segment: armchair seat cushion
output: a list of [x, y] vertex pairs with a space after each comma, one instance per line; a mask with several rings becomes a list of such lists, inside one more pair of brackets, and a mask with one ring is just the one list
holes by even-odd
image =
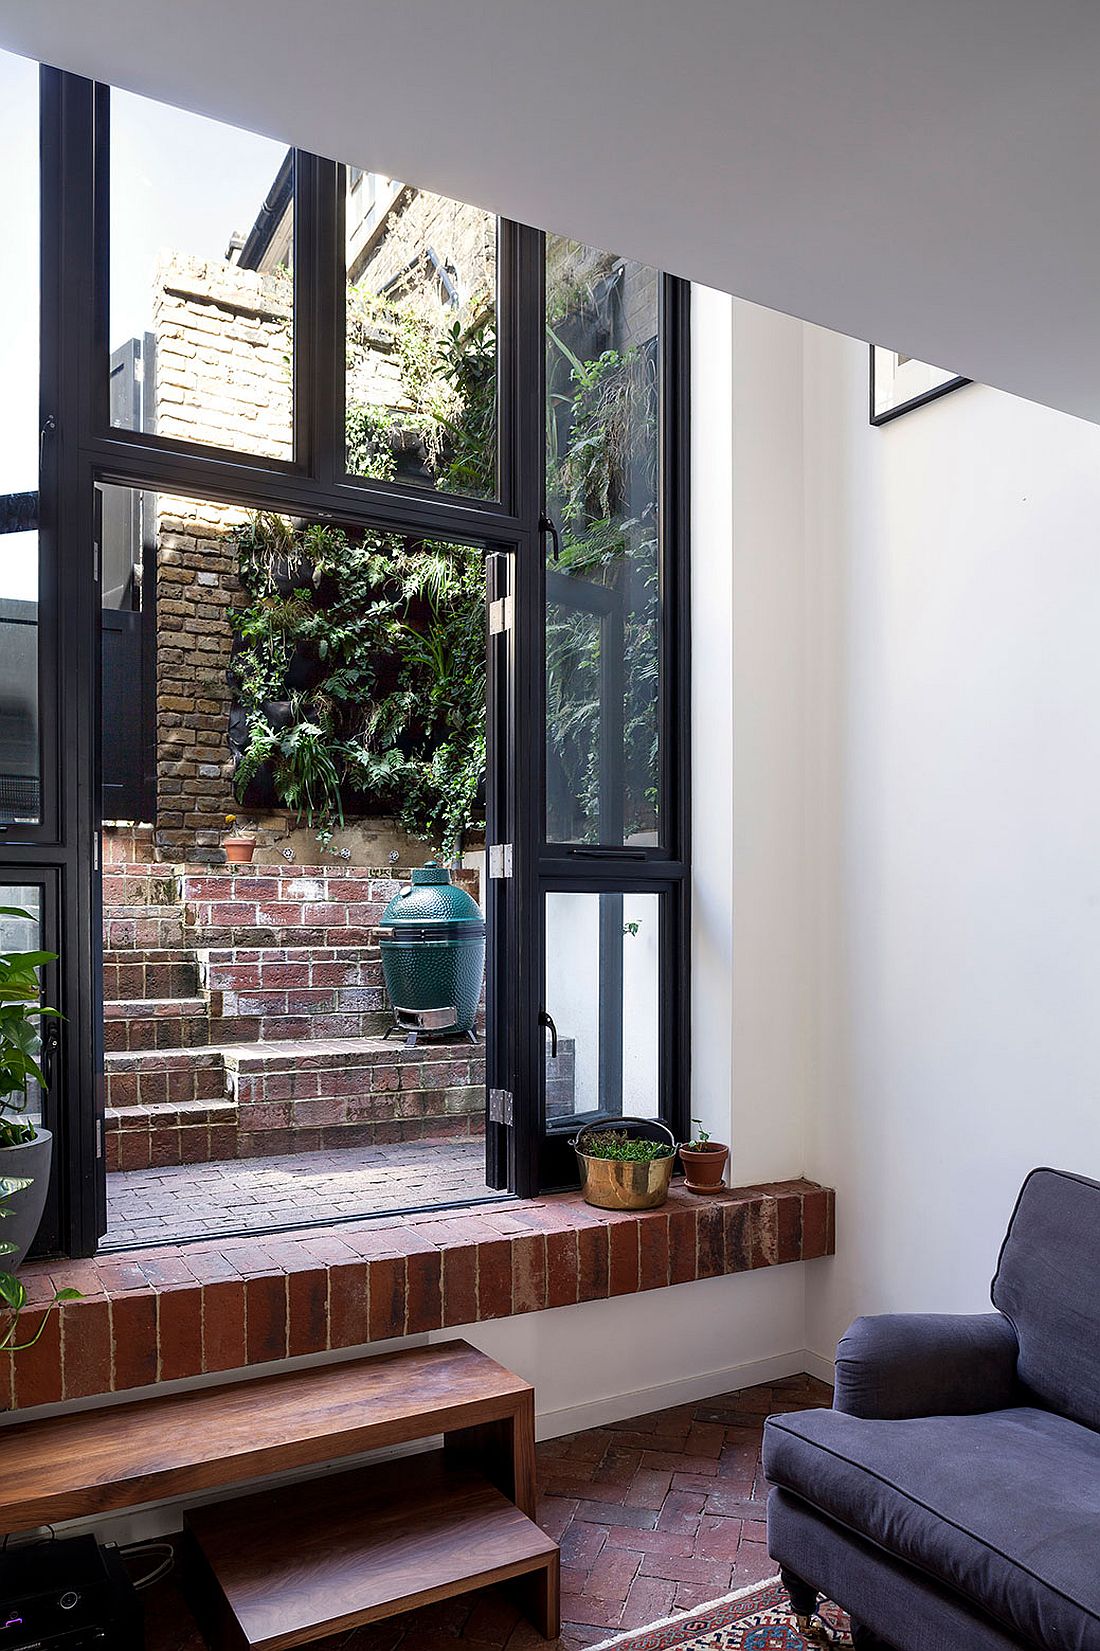
[[1051, 1651], [1100, 1651], [1100, 1434], [1049, 1411], [1022, 1406], [980, 1414], [895, 1420], [867, 1419], [824, 1410], [771, 1417], [765, 1429], [764, 1466], [769, 1479], [883, 1550], [961, 1594], [1026, 1643]]

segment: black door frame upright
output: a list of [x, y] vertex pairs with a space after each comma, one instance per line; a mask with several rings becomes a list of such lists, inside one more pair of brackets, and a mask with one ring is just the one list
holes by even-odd
[[[542, 1085], [542, 896], [556, 878], [593, 888], [622, 873], [610, 864], [582, 863], [543, 838], [544, 388], [544, 237], [508, 220], [499, 224], [497, 321], [500, 499], [476, 500], [347, 474], [343, 424], [345, 169], [333, 162], [295, 151], [294, 228], [293, 458], [280, 461], [111, 426], [109, 402], [110, 89], [58, 70], [41, 69], [42, 241], [40, 544], [44, 574], [40, 610], [43, 824], [33, 832], [0, 834], [0, 872], [56, 873], [65, 1027], [54, 1111], [60, 1122], [51, 1246], [72, 1254], [92, 1254], [104, 1229], [100, 704], [100, 573], [94, 542], [94, 489], [106, 483], [483, 546], [494, 596], [506, 596], [510, 622], [489, 638], [490, 759], [487, 780], [488, 841], [511, 847], [511, 876], [486, 880], [491, 961], [488, 981], [487, 1088], [511, 1095], [511, 1113], [487, 1124], [486, 1162], [490, 1184], [528, 1196], [544, 1184]], [[662, 965], [662, 1105], [671, 1117], [687, 1089], [687, 285], [662, 276], [662, 594], [664, 606], [663, 796], [670, 846], [626, 867], [634, 881], [667, 891], [671, 925]]]

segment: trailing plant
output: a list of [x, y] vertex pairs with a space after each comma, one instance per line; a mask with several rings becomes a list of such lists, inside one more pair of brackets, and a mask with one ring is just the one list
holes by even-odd
[[[7, 1321], [0, 1328], [0, 1351], [12, 1354], [27, 1350], [35, 1345], [44, 1333], [48, 1320], [49, 1307], [67, 1301], [80, 1299], [83, 1292], [71, 1287], [56, 1289], [33, 1334], [27, 1341], [17, 1342], [18, 1316], [27, 1301], [26, 1285], [14, 1274], [0, 1270], [0, 1309], [7, 1312]], [[10, 1204], [11, 1197], [34, 1184], [30, 1178], [0, 1176], [0, 1220], [11, 1215]], [[13, 1254], [17, 1248], [14, 1243], [0, 1238], [0, 1256]]]
[[587, 1136], [581, 1149], [586, 1156], [607, 1160], [627, 1162], [650, 1162], [672, 1156], [675, 1149], [667, 1143], [629, 1137], [625, 1132], [606, 1131]]
[[[412, 446], [419, 451], [429, 480], [438, 490], [491, 498], [496, 490], [496, 352], [495, 316], [491, 293], [478, 292], [459, 310], [433, 312], [413, 295], [393, 298], [376, 293], [362, 281], [348, 288], [346, 307], [347, 373], [345, 432], [348, 469], [357, 475], [388, 481], [398, 475], [397, 453]], [[377, 367], [383, 357], [396, 360], [399, 385], [389, 389], [393, 405], [380, 404]]]

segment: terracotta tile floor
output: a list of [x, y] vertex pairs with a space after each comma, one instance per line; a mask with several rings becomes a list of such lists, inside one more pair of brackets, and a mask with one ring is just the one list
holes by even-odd
[[[563, 1651], [571, 1651], [720, 1596], [774, 1574], [765, 1545], [764, 1507], [766, 1492], [758, 1454], [765, 1415], [829, 1404], [831, 1390], [809, 1376], [797, 1377], [544, 1442], [538, 1448], [541, 1525], [561, 1543], [563, 1568]], [[414, 1612], [323, 1643], [330, 1651], [456, 1651], [456, 1640], [468, 1651], [535, 1651], [547, 1644], [499, 1591], [489, 1590]], [[152, 1589], [148, 1597], [148, 1651], [200, 1651], [202, 1644], [171, 1582]]]

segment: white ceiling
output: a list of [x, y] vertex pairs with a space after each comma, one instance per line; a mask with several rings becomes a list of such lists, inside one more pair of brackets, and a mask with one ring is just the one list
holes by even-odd
[[592, 242], [861, 338], [869, 338], [1039, 401], [1100, 422], [1100, 7], [1095, 0], [465, 0], [312, 0], [0, 0], [0, 45]]

